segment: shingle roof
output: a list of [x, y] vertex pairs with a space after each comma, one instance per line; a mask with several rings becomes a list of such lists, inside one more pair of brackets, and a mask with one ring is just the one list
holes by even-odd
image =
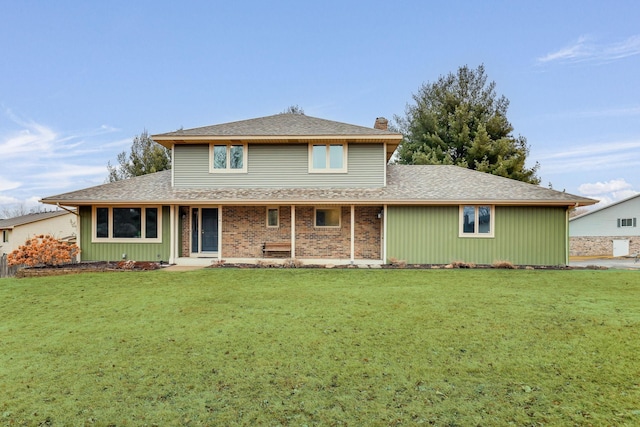
[[109, 203], [172, 204], [184, 203], [239, 204], [291, 203], [302, 204], [334, 203], [357, 204], [447, 204], [470, 203], [560, 205], [589, 205], [597, 201], [590, 199], [530, 184], [455, 166], [431, 165], [426, 166], [410, 165], [390, 165], [387, 169], [387, 186], [383, 188], [261, 188], [175, 189], [171, 187], [171, 171], [165, 171], [49, 197], [42, 199], [46, 203], [58, 203], [73, 206], [83, 204]]
[[8, 229], [13, 228], [17, 226], [23, 225], [35, 222], [68, 214], [70, 212], [62, 210], [56, 211], [36, 213], [29, 214], [7, 219], [0, 219], [0, 229]]
[[271, 136], [276, 135], [299, 136], [333, 136], [358, 135], [362, 136], [369, 135], [395, 135], [394, 133], [387, 131], [322, 119], [300, 114], [279, 114], [270, 116], [190, 129], [182, 130], [155, 135], [151, 138], [163, 137], [208, 136], [227, 136], [231, 137], [250, 136]]

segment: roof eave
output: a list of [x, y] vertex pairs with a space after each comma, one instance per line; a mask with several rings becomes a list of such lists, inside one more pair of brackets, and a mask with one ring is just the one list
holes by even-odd
[[181, 199], [153, 200], [96, 200], [86, 199], [70, 201], [66, 200], [42, 199], [40, 203], [51, 204], [59, 203], [68, 206], [105, 205], [113, 206], [138, 205], [204, 205], [311, 205], [342, 204], [365, 205], [426, 205], [437, 206], [470, 205], [521, 206], [559, 206], [574, 207], [585, 206], [594, 203], [585, 203], [584, 201], [566, 200], [561, 201], [555, 200], [495, 200], [477, 199], [457, 200], [453, 199], [449, 200], [440, 199], [436, 200], [412, 199], [393, 199], [371, 198], [354, 200], [346, 198], [329, 199], [322, 197], [311, 199], [292, 199], [284, 200], [279, 198], [271, 199], [255, 199], [251, 200], [243, 199]]
[[402, 141], [402, 135], [396, 134], [342, 135], [181, 135], [152, 135], [151, 137], [154, 141], [167, 148], [171, 148], [175, 144], [203, 144], [213, 142], [238, 142], [271, 144], [280, 143], [307, 143], [319, 141], [335, 141], [365, 143], [391, 143], [397, 145]]

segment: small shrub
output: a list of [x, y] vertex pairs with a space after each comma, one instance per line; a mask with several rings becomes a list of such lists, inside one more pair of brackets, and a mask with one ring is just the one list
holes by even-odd
[[451, 268], [474, 268], [477, 266], [473, 263], [467, 263], [463, 261], [455, 261], [451, 263]]
[[51, 235], [38, 235], [29, 239], [21, 246], [8, 255], [7, 259], [9, 266], [14, 266], [23, 265], [31, 267], [42, 266], [54, 266], [71, 263], [80, 252], [79, 247], [75, 244], [71, 244], [59, 241]]
[[277, 264], [277, 263], [265, 260], [259, 260], [255, 263], [258, 268], [271, 268], [282, 267], [282, 265]]
[[504, 269], [513, 269], [517, 268], [511, 263], [512, 262], [501, 260], [497, 261], [494, 261], [492, 265], [493, 268]]
[[127, 270], [133, 270], [135, 266], [135, 261], [129, 260], [125, 261], [120, 261], [117, 263], [117, 267], [120, 269]]
[[389, 258], [389, 261], [391, 265], [399, 268], [404, 268], [407, 266], [407, 262], [404, 260], [399, 260], [395, 258], [391, 257], [393, 258]]
[[286, 268], [299, 268], [303, 266], [304, 264], [301, 260], [295, 259], [288, 259], [284, 261], [283, 266]]

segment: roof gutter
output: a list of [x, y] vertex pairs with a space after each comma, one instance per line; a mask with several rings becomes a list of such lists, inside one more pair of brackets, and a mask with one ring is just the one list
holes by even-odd
[[[330, 199], [321, 197], [313, 199], [284, 199], [280, 198], [272, 199], [197, 199], [145, 200], [74, 200], [62, 201], [67, 205], [75, 206], [88, 205], [104, 205], [117, 206], [150, 205], [217, 205], [252, 206], [277, 205], [343, 205], [347, 204], [360, 205], [378, 205], [383, 204], [401, 206], [415, 205], [420, 206], [488, 205], [503, 206], [564, 206], [568, 207], [585, 206], [596, 203], [596, 201], [591, 202], [570, 200], [563, 201], [553, 200], [541, 200], [537, 201], [527, 200], [518, 201], [510, 200], [431, 200], [409, 199], [387, 199], [377, 198], [356, 200], [352, 199]], [[43, 203], [55, 204], [59, 207], [75, 214], [80, 215], [61, 206], [59, 201], [52, 200], [48, 201], [42, 199]]]

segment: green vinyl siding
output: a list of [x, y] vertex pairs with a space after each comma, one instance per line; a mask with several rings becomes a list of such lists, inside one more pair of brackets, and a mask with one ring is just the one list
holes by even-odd
[[495, 229], [493, 238], [459, 237], [459, 206], [430, 207], [424, 206], [390, 206], [387, 210], [387, 259], [404, 260], [409, 263], [438, 264], [447, 264], [454, 261], [472, 262], [478, 264], [491, 264], [496, 261], [508, 261], [516, 265], [564, 265], [566, 261], [567, 238], [566, 233], [566, 212], [564, 207], [506, 207], [496, 206], [495, 211]]
[[127, 255], [127, 260], [142, 261], [163, 261], [168, 262], [170, 250], [170, 210], [168, 206], [162, 206], [162, 243], [118, 243], [114, 242], [96, 243], [92, 243], [92, 211], [91, 206], [82, 206], [79, 211], [80, 213], [80, 244], [81, 252], [80, 256], [82, 261], [121, 261], [123, 253]]
[[174, 184], [176, 188], [216, 188], [225, 187], [242, 188], [269, 187], [286, 188], [339, 187], [380, 187], [384, 186], [385, 170], [385, 152], [383, 144], [349, 144], [347, 160], [348, 173], [309, 173], [308, 162], [308, 144], [256, 144], [247, 146], [247, 173], [211, 173], [209, 167], [209, 145], [177, 145], [174, 150], [174, 162], [173, 166]]

